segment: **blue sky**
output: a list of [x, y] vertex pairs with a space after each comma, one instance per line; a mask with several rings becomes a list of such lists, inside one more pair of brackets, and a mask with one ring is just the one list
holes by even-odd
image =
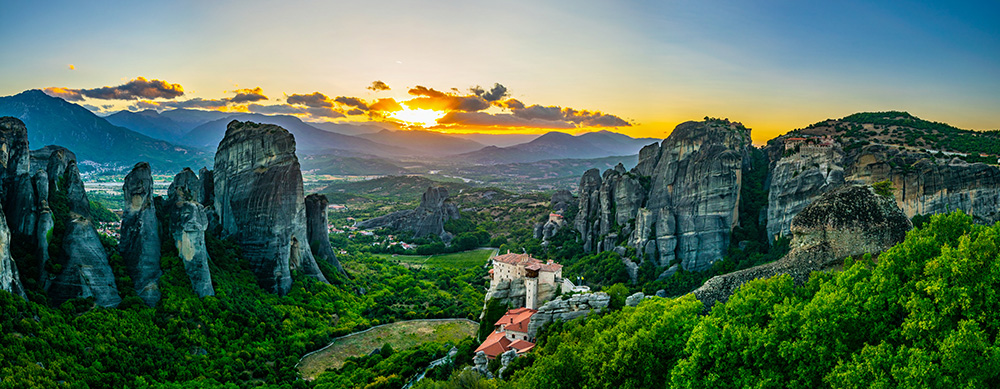
[[[839, 117], [860, 111], [897, 109], [964, 128], [995, 129], [1000, 127], [1000, 4], [996, 2], [722, 1], [589, 1], [281, 2], [178, 1], [174, 2], [88, 2], [6, 1], [0, 32], [6, 38], [0, 68], [0, 96], [43, 87], [88, 88], [119, 85], [138, 76], [184, 85], [184, 98], [218, 99], [235, 89], [261, 87], [268, 98], [279, 103], [284, 96], [317, 92], [332, 96], [411, 98], [406, 91], [419, 85], [444, 91], [500, 83], [508, 88], [511, 97], [528, 104], [598, 110], [634, 123], [617, 131], [643, 136], [664, 137], [676, 124], [708, 115], [739, 120], [754, 128], [757, 141], [830, 117]], [[377, 93], [365, 89], [374, 79], [386, 82], [393, 90]], [[91, 105], [111, 104], [117, 110], [133, 102], [88, 100]]]

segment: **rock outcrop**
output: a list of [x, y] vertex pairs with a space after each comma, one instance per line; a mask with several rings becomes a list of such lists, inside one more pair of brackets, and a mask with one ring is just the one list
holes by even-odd
[[311, 194], [305, 198], [306, 215], [307, 225], [307, 233], [310, 247], [315, 259], [321, 261], [325, 261], [333, 266], [342, 274], [347, 275], [335, 254], [330, 243], [327, 212], [329, 201], [325, 195], [319, 194]]
[[[108, 262], [108, 255], [100, 241], [91, 217], [89, 201], [86, 194], [75, 159], [68, 159], [69, 154], [53, 147], [54, 154], [48, 158], [49, 163], [48, 170], [50, 194], [51, 206], [62, 210], [53, 209], [53, 218], [64, 225], [61, 235], [62, 246], [59, 255], [52, 255], [49, 261], [53, 263], [44, 283], [48, 292], [50, 302], [57, 305], [69, 299], [93, 297], [97, 305], [105, 307], [116, 307], [121, 301], [117, 288], [114, 275]], [[60, 233], [56, 227], [55, 233]]]
[[778, 261], [711, 278], [702, 286], [694, 291], [695, 296], [704, 303], [707, 310], [717, 302], [725, 302], [743, 284], [753, 279], [766, 278], [788, 273], [799, 286], [806, 282], [810, 273], [837, 267], [848, 256], [860, 256], [868, 253], [877, 254], [902, 241], [912, 225], [909, 220], [892, 199], [877, 195], [869, 185], [847, 185], [826, 193], [797, 214], [790, 225], [793, 236], [790, 253]]
[[203, 183], [191, 169], [186, 168], [177, 174], [168, 189], [167, 207], [170, 219], [169, 231], [194, 291], [199, 297], [212, 296], [214, 292], [209, 264], [209, 257], [205, 241], [205, 232], [208, 227], [208, 219], [204, 207], [201, 203]]
[[25, 298], [27, 298], [20, 280], [20, 276], [16, 265], [10, 254], [10, 250], [11, 236], [3, 213], [0, 211], [0, 290], [12, 293]]
[[555, 299], [550, 301], [539, 307], [537, 312], [532, 316], [528, 326], [528, 333], [533, 338], [544, 325], [555, 320], [568, 321], [580, 317], [585, 316], [591, 312], [598, 313], [607, 308], [610, 301], [610, 295], [603, 292], [597, 292], [595, 293], [579, 294]]
[[31, 176], [30, 161], [31, 154], [29, 150], [27, 129], [21, 120], [11, 117], [2, 117], [0, 121], [0, 194], [0, 198], [10, 231], [16, 239], [29, 239], [35, 235], [37, 218], [37, 197]]
[[907, 217], [943, 213], [962, 210], [983, 223], [1000, 222], [1000, 171], [997, 167], [979, 163], [970, 164], [960, 159], [938, 159], [926, 153], [910, 151], [879, 145], [870, 145], [845, 153], [837, 146], [825, 150], [815, 149], [784, 156], [779, 155], [771, 172], [767, 216], [767, 227], [770, 238], [790, 234], [791, 220], [807, 205], [826, 192], [848, 184], [871, 184], [888, 180], [893, 184], [895, 201]]
[[455, 204], [448, 200], [449, 194], [445, 187], [429, 187], [422, 196], [420, 204], [416, 209], [399, 211], [390, 214], [367, 220], [357, 224], [357, 228], [370, 229], [387, 227], [403, 231], [412, 231], [415, 238], [431, 235], [439, 235], [443, 241], [450, 241], [452, 235], [444, 230], [445, 222], [460, 218], [458, 209]]
[[223, 235], [234, 237], [241, 247], [243, 256], [248, 259], [260, 285], [265, 289], [283, 295], [291, 287], [291, 271], [295, 269], [322, 282], [327, 282], [319, 269], [309, 248], [301, 171], [295, 151], [295, 139], [286, 129], [273, 125], [234, 121], [229, 123], [226, 133], [216, 152], [213, 174], [215, 191], [215, 211], [218, 215]]
[[583, 175], [579, 188], [579, 212], [573, 225], [581, 234], [586, 251], [610, 251], [619, 246], [632, 246], [645, 259], [654, 260], [657, 266], [668, 266], [677, 259], [685, 270], [698, 271], [706, 269], [722, 258], [728, 247], [732, 228], [739, 223], [739, 205], [743, 171], [749, 164], [750, 130], [737, 123], [720, 120], [711, 120], [703, 122], [687, 122], [679, 125], [661, 145], [649, 145], [640, 150], [638, 166], [627, 172], [621, 164], [600, 174], [594, 168]]
[[149, 164], [144, 161], [136, 164], [130, 173], [124, 178], [123, 195], [125, 202], [121, 223], [119, 249], [139, 297], [149, 306], [155, 306], [159, 301], [161, 296], [158, 284], [162, 271], [160, 267], [161, 245], [159, 226], [153, 201], [153, 181]]

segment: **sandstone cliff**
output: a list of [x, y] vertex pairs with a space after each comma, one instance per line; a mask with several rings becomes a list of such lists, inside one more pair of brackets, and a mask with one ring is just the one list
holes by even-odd
[[159, 226], [153, 201], [153, 181], [149, 164], [144, 161], [136, 164], [130, 173], [124, 178], [123, 195], [125, 202], [121, 223], [119, 249], [139, 297], [149, 306], [155, 306], [161, 298], [158, 283], [162, 271], [160, 267], [161, 242], [159, 234]]
[[29, 149], [27, 129], [21, 120], [11, 117], [2, 117], [0, 121], [0, 187], [1, 201], [10, 231], [16, 239], [28, 239], [35, 235], [37, 216], [37, 197], [31, 176], [30, 160], [31, 156]]
[[628, 172], [621, 166], [605, 171], [602, 176], [595, 170], [587, 171], [581, 179], [579, 193], [579, 212], [573, 225], [580, 233], [587, 251], [607, 251], [619, 246], [633, 246], [642, 257], [656, 261], [656, 266], [670, 266], [676, 259], [686, 270], [697, 271], [706, 269], [722, 258], [728, 248], [732, 228], [739, 223], [739, 208], [742, 172], [747, 163], [750, 144], [750, 130], [737, 123], [714, 119], [703, 122], [687, 122], [679, 125], [661, 145], [647, 145], [640, 152], [638, 165]]
[[327, 282], [319, 269], [309, 248], [300, 165], [296, 156], [294, 136], [280, 126], [234, 121], [228, 125], [225, 137], [219, 145], [215, 158], [215, 167], [213, 173], [215, 192], [215, 208], [224, 236], [232, 236], [239, 242], [244, 257], [248, 259], [260, 285], [265, 289], [280, 294], [286, 294], [291, 285], [291, 270], [296, 269], [323, 282]]
[[346, 275], [346, 273], [342, 267], [333, 250], [330, 242], [327, 212], [329, 201], [325, 195], [317, 194], [311, 194], [305, 198], [306, 215], [307, 223], [307, 232], [312, 253], [317, 260], [325, 261], [335, 267], [341, 274]]
[[12, 293], [26, 298], [17, 267], [13, 259], [10, 254], [10, 248], [11, 238], [4, 214], [0, 211], [0, 290]]
[[168, 189], [168, 197], [166, 203], [170, 217], [169, 231], [189, 279], [196, 294], [201, 297], [214, 295], [214, 288], [212, 284], [207, 248], [205, 242], [205, 232], [208, 227], [208, 219], [204, 206], [199, 202], [202, 197], [203, 183], [191, 169], [186, 168], [177, 174]]
[[843, 153], [838, 147], [814, 150], [806, 150], [780, 159], [771, 170], [767, 212], [767, 235], [772, 238], [790, 233], [792, 219], [803, 209], [822, 194], [844, 184]]
[[451, 234], [444, 231], [444, 223], [450, 220], [458, 219], [460, 217], [458, 209], [452, 202], [448, 200], [449, 195], [447, 189], [443, 187], [429, 187], [422, 196], [420, 204], [416, 209], [400, 211], [379, 217], [367, 220], [357, 224], [357, 228], [368, 229], [387, 227], [403, 231], [412, 231], [415, 238], [430, 235], [438, 235], [446, 242], [451, 240]]
[[912, 225], [892, 199], [876, 195], [870, 186], [863, 185], [847, 185], [825, 193], [795, 216], [791, 224], [791, 231], [794, 236], [790, 246], [792, 251], [778, 261], [711, 278], [702, 286], [694, 291], [695, 296], [704, 303], [707, 310], [717, 302], [724, 302], [743, 284], [754, 279], [772, 277], [779, 274], [789, 274], [799, 286], [806, 282], [811, 272], [824, 270], [840, 265], [847, 256], [858, 257], [867, 253], [877, 254], [902, 241]]

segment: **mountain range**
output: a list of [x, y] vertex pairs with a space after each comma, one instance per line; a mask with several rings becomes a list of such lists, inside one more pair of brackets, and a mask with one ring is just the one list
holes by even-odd
[[[46, 94], [39, 90], [29, 90], [13, 96], [0, 97], [0, 116], [12, 116], [23, 120], [32, 131], [29, 141], [33, 148], [55, 143], [75, 150], [83, 166], [98, 170], [110, 169], [121, 170], [139, 161], [149, 161], [154, 171], [167, 170], [172, 171], [186, 166], [197, 167], [209, 164], [219, 142], [225, 134], [227, 124], [234, 120], [280, 125], [294, 135], [300, 154], [326, 156], [313, 159], [314, 162], [341, 160], [346, 157], [360, 158], [351, 162], [362, 167], [364, 159], [378, 158], [392, 160], [414, 159], [431, 160], [447, 165], [452, 164], [465, 165], [533, 162], [552, 159], [587, 159], [638, 154], [640, 147], [659, 140], [646, 138], [637, 139], [624, 135], [605, 131], [573, 135], [553, 131], [544, 135], [516, 134], [448, 134], [431, 131], [391, 129], [388, 124], [308, 123], [294, 116], [177, 109], [160, 112], [149, 110], [135, 112], [123, 111], [101, 118], [82, 106]], [[377, 171], [394, 170], [384, 160]]]

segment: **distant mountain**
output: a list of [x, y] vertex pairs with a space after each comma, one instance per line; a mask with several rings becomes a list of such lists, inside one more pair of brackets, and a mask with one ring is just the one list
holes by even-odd
[[409, 171], [390, 160], [374, 157], [365, 157], [347, 156], [335, 154], [310, 154], [299, 157], [303, 174], [371, 176], [382, 175], [397, 175], [408, 174]]
[[81, 170], [104, 168], [128, 169], [140, 161], [146, 161], [158, 172], [175, 172], [186, 166], [195, 168], [210, 165], [210, 155], [201, 150], [180, 146], [144, 135], [126, 128], [114, 125], [105, 119], [97, 116], [82, 106], [68, 102], [60, 98], [49, 96], [39, 90], [29, 90], [13, 96], [0, 97], [0, 116], [14, 116], [24, 121], [27, 127], [30, 147], [34, 149], [53, 144], [65, 147], [74, 152], [81, 163]]
[[483, 164], [514, 163], [534, 162], [543, 160], [560, 159], [592, 159], [613, 156], [635, 155], [643, 146], [660, 141], [652, 138], [633, 138], [626, 135], [604, 131], [574, 135], [558, 132], [549, 132], [529, 142], [508, 147], [500, 147], [490, 146], [474, 152], [462, 154], [455, 157], [472, 163]]
[[466, 134], [453, 134], [453, 136], [471, 140], [488, 146], [507, 147], [529, 142], [541, 136], [537, 134], [498, 134], [476, 133], [468, 133]]
[[376, 133], [386, 129], [391, 126], [381, 124], [371, 123], [345, 123], [323, 122], [309, 122], [308, 124], [319, 129], [346, 135], [356, 135]]
[[486, 146], [477, 142], [437, 132], [414, 130], [401, 130], [397, 131], [383, 130], [376, 133], [357, 135], [360, 137], [384, 144], [401, 147], [405, 147], [428, 155], [437, 156], [460, 154], [481, 149]]
[[298, 153], [315, 153], [330, 149], [337, 149], [383, 157], [392, 156], [411, 155], [418, 154], [414, 151], [406, 148], [382, 144], [367, 139], [321, 130], [302, 121], [297, 117], [285, 115], [238, 114], [205, 123], [194, 128], [179, 140], [179, 143], [196, 147], [215, 149], [224, 136], [228, 123], [234, 120], [280, 125], [294, 135]]
[[161, 114], [155, 110], [148, 110], [133, 112], [124, 110], [105, 117], [110, 123], [118, 126], [127, 128], [153, 138], [175, 142], [181, 137], [188, 132], [191, 128], [184, 124], [179, 123]]
[[161, 112], [158, 116], [169, 119], [176, 123], [180, 124], [188, 130], [208, 122], [231, 116], [232, 112], [211, 111], [188, 109], [174, 109]]

